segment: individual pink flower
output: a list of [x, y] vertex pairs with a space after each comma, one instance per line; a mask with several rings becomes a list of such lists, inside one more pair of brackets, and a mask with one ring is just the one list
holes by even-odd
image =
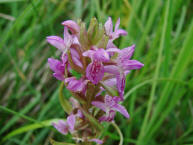
[[98, 119], [101, 121], [105, 121], [109, 122], [113, 120], [116, 112], [117, 111], [119, 112], [127, 118], [129, 118], [129, 115], [126, 109], [121, 105], [117, 103], [120, 101], [119, 97], [112, 97], [108, 95], [106, 95], [104, 99], [104, 102], [98, 101], [93, 101], [92, 104], [93, 105], [98, 108], [99, 108], [105, 112], [106, 114], [100, 118]]
[[129, 70], [135, 69], [139, 69], [145, 65], [136, 60], [130, 60], [135, 48], [135, 45], [130, 46], [132, 47], [128, 47], [121, 50], [116, 48], [112, 48], [108, 49], [108, 52], [111, 52], [118, 53], [118, 57], [115, 59], [114, 60], [115, 64], [113, 65], [108, 65], [104, 67], [105, 72], [109, 73], [114, 74], [114, 78], [116, 78], [117, 86], [118, 91], [120, 96], [123, 97], [124, 93], [125, 83], [126, 75], [131, 71]]
[[114, 33], [113, 30], [113, 25], [111, 17], [108, 17], [108, 20], [106, 22], [104, 26], [105, 28], [106, 34], [109, 36], [109, 40], [106, 48], [108, 49], [109, 48], [116, 48], [116, 47], [113, 42], [114, 40], [121, 36], [123, 36], [127, 35], [127, 32], [125, 30], [121, 29], [119, 29], [120, 22], [120, 18], [118, 19], [115, 25]]
[[91, 61], [91, 63], [87, 66], [86, 73], [87, 78], [94, 84], [98, 84], [99, 81], [102, 80], [102, 79], [104, 75], [104, 69], [103, 62], [108, 62], [110, 58], [108, 52], [107, 53], [104, 49], [100, 48], [101, 49], [93, 50], [89, 50], [83, 53], [83, 57], [84, 56], [90, 57]]

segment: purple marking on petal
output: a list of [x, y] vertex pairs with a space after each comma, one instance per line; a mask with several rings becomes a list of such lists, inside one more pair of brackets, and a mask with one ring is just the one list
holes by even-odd
[[64, 41], [61, 37], [55, 36], [49, 36], [46, 38], [48, 43], [49, 43], [60, 50], [61, 51], [65, 51], [65, 46]]
[[90, 142], [94, 142], [98, 144], [103, 144], [103, 141], [99, 139], [93, 138], [95, 139], [91, 139], [87, 140]]
[[80, 28], [76, 22], [71, 20], [67, 20], [63, 22], [62, 21], [62, 25], [66, 26], [69, 30], [70, 28], [70, 31], [74, 34], [79, 33], [80, 29]]
[[102, 80], [102, 79], [104, 75], [104, 67], [102, 63], [98, 61], [95, 60], [87, 66], [86, 73], [86, 77], [94, 84], [98, 84], [99, 81]]
[[112, 97], [108, 95], [106, 95], [104, 99], [105, 105], [106, 107], [110, 108], [116, 104], [116, 103], [113, 98], [114, 97]]

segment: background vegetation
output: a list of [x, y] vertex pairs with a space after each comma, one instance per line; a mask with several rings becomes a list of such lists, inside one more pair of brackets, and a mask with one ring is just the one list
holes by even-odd
[[[121, 19], [121, 27], [128, 31], [128, 36], [119, 39], [116, 43], [121, 48], [132, 44], [136, 44], [135, 58], [146, 64], [142, 70], [134, 71], [127, 77], [127, 86], [125, 92], [125, 100], [124, 104], [128, 110], [131, 116], [129, 121], [117, 113], [116, 121], [124, 135], [124, 145], [132, 144], [145, 145], [158, 145], [193, 144], [193, 47], [193, 2], [190, 0], [0, 0], [0, 138], [1, 144], [8, 145], [49, 145], [49, 138], [53, 138], [56, 140], [70, 142], [70, 135], [63, 136], [50, 126], [50, 119], [61, 118], [65, 115], [59, 103], [58, 96], [58, 90], [60, 82], [53, 78], [47, 64], [47, 60], [49, 56], [58, 57], [58, 53], [55, 48], [47, 44], [45, 40], [46, 36], [51, 35], [62, 35], [63, 27], [60, 22], [69, 19], [74, 19], [81, 18], [88, 24], [89, 20], [94, 16], [101, 22], [105, 22], [108, 16], [112, 16], [114, 23], [119, 16]], [[117, 145], [119, 141], [119, 137], [112, 127], [104, 129], [104, 135], [108, 136], [105, 145]], [[69, 92], [65, 91], [66, 98], [70, 96]]]

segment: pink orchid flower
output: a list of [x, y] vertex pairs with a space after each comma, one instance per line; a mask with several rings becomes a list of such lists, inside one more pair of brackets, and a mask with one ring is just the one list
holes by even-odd
[[114, 118], [116, 111], [118, 111], [119, 112], [127, 118], [129, 118], [129, 115], [126, 109], [122, 105], [118, 104], [119, 100], [120, 100], [119, 97], [112, 97], [108, 95], [106, 95], [104, 99], [104, 102], [97, 101], [93, 101], [92, 104], [93, 105], [98, 108], [99, 108], [105, 112], [106, 114], [99, 119], [101, 121], [105, 121], [109, 122], [115, 119]]

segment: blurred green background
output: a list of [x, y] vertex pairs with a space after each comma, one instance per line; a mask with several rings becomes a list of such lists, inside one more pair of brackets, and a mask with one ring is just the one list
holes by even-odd
[[[52, 72], [49, 70], [47, 62], [48, 57], [58, 57], [59, 55], [55, 48], [47, 44], [45, 40], [46, 36], [53, 35], [58, 35], [62, 36], [63, 30], [62, 21], [70, 19], [76, 19], [80, 18], [88, 24], [91, 18], [95, 16], [99, 21], [104, 23], [110, 15], [113, 19], [114, 24], [119, 16], [121, 19], [121, 27], [128, 31], [128, 36], [120, 38], [116, 42], [120, 49], [132, 44], [136, 44], [136, 49], [134, 57], [146, 65], [140, 70], [135, 70], [127, 76], [124, 104], [131, 116], [128, 121], [118, 113], [115, 119], [123, 134], [124, 138], [124, 145], [170, 145], [193, 144], [193, 37], [193, 1], [189, 0], [0, 0], [0, 144], [7, 145], [49, 145], [49, 137], [59, 141], [72, 142], [70, 135], [64, 136], [48, 125], [51, 123], [45, 120], [64, 117], [65, 115], [59, 103], [58, 96], [58, 90], [60, 82], [52, 77]], [[119, 136], [112, 126], [103, 130], [107, 140], [104, 145], [119, 145]], [[70, 97], [69, 91], [65, 90], [65, 96]]]

